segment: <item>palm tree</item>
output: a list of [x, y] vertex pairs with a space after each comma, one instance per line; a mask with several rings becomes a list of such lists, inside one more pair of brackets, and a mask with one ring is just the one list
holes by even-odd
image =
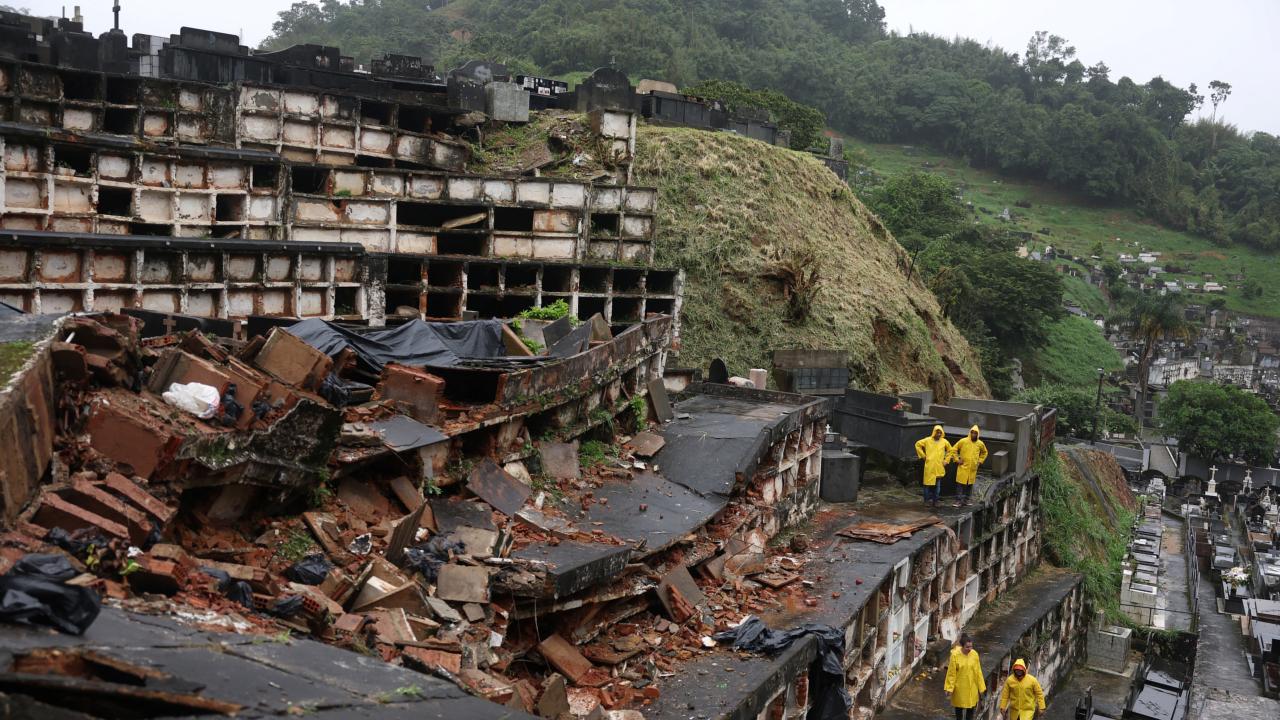
[[1143, 415], [1147, 396], [1149, 368], [1160, 341], [1166, 339], [1185, 339], [1191, 336], [1191, 325], [1186, 321], [1182, 304], [1172, 295], [1140, 294], [1129, 308], [1129, 320], [1134, 330], [1135, 339], [1141, 342], [1139, 357], [1139, 400], [1135, 411], [1140, 430], [1143, 424]]

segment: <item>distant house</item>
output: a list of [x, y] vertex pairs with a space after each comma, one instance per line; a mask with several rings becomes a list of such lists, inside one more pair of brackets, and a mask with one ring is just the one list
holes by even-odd
[[1152, 277], [1154, 277], [1165, 272], [1162, 266], [1151, 265], [1148, 269], [1147, 274]]
[[1205, 282], [1203, 289], [1205, 293], [1221, 293], [1225, 292], [1225, 287], [1216, 282]]
[[1161, 254], [1158, 252], [1142, 252], [1137, 256], [1137, 260], [1142, 263], [1151, 264], [1157, 262]]
[[1131, 264], [1136, 262], [1136, 258], [1132, 255], [1125, 253], [1120, 253], [1118, 257], [1118, 262], [1122, 264]]
[[1186, 282], [1184, 285], [1187, 290], [1190, 291], [1195, 292], [1200, 290], [1200, 284], [1192, 282]]
[[1164, 283], [1164, 288], [1166, 292], [1171, 293], [1179, 293], [1182, 291], [1182, 287], [1177, 280], [1173, 281], [1168, 281]]

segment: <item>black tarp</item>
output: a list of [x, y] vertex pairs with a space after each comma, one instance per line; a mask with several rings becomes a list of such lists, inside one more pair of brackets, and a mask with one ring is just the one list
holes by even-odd
[[481, 359], [505, 356], [502, 334], [502, 322], [498, 320], [484, 320], [443, 323], [433, 323], [416, 320], [391, 328], [358, 333], [321, 319], [308, 319], [289, 326], [286, 331], [331, 357], [349, 347], [356, 353], [362, 369], [379, 374], [386, 363], [393, 362], [416, 367], [425, 366], [447, 367], [457, 365], [461, 359]]
[[843, 664], [844, 648], [844, 635], [842, 631], [829, 625], [808, 623], [786, 631], [778, 631], [768, 628], [757, 616], [749, 616], [736, 627], [712, 636], [717, 643], [732, 643], [734, 648], [752, 653], [773, 656], [785, 650], [797, 640], [812, 634], [817, 643], [817, 655], [810, 670], [810, 694], [812, 704], [807, 715], [808, 720], [841, 720], [848, 717], [852, 702], [845, 685]]

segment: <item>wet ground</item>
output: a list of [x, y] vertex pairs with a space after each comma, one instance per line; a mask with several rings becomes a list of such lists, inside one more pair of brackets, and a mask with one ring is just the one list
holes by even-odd
[[1190, 595], [1195, 589], [1189, 587], [1189, 577], [1186, 548], [1186, 529], [1185, 520], [1165, 515], [1162, 519], [1163, 526], [1161, 556], [1161, 584], [1164, 590], [1158, 599], [1159, 609], [1156, 614], [1156, 626], [1164, 629], [1191, 632], [1193, 624]]

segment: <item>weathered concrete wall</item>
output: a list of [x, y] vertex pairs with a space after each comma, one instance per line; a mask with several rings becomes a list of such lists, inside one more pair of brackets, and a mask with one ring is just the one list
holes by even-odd
[[[45, 476], [52, 458], [56, 423], [55, 379], [50, 350], [57, 325], [48, 325], [48, 336], [38, 341], [23, 366], [9, 378], [0, 378], [0, 452], [0, 525], [10, 523], [36, 491]], [[0, 346], [6, 341], [7, 335], [0, 335]]]

